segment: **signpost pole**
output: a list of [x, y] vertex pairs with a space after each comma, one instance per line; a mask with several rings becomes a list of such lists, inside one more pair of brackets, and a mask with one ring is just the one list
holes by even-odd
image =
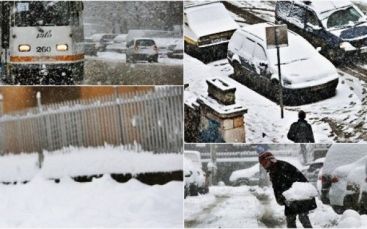
[[282, 82], [280, 62], [280, 52], [278, 40], [278, 36], [279, 30], [277, 29], [275, 29], [275, 34], [274, 32], [275, 38], [275, 40], [277, 52], [278, 69], [279, 83], [279, 102], [281, 110], [281, 117], [282, 119], [284, 118], [284, 114], [283, 97], [283, 91]]

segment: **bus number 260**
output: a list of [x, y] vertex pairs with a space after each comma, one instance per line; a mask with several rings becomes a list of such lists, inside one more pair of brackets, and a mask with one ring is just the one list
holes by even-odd
[[43, 47], [36, 47], [36, 51], [40, 53], [51, 52], [51, 47], [41, 46]]

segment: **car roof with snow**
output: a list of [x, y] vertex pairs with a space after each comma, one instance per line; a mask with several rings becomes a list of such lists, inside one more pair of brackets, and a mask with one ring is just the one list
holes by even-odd
[[326, 0], [320, 1], [309, 1], [295, 0], [294, 2], [300, 5], [303, 5], [308, 7], [314, 10], [316, 13], [320, 14], [325, 13], [329, 11], [333, 11], [337, 9], [346, 7], [352, 5], [352, 3], [351, 2], [347, 0], [339, 1]]
[[367, 156], [367, 144], [333, 144], [328, 151], [324, 162], [323, 174], [328, 174], [330, 175], [337, 167], [351, 163], [355, 161], [356, 161], [364, 156]]
[[[193, 4], [189, 6], [185, 7], [184, 12], [189, 27], [196, 36], [199, 37], [223, 32], [236, 30], [239, 26], [230, 15], [227, 10], [221, 2], [206, 2], [202, 4]], [[212, 16], [215, 15], [215, 17]]]

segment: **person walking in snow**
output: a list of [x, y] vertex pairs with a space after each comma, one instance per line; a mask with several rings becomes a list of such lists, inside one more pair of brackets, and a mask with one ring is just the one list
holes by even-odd
[[302, 110], [300, 110], [298, 114], [298, 121], [291, 124], [291, 126], [287, 135], [288, 139], [296, 143], [313, 143], [315, 142], [313, 133], [311, 125], [305, 120], [306, 116], [306, 113]]
[[317, 207], [316, 203], [315, 198], [299, 201], [293, 201], [291, 202], [287, 201], [283, 195], [283, 192], [291, 188], [294, 182], [308, 182], [304, 175], [294, 166], [284, 161], [278, 160], [274, 157], [272, 153], [265, 151], [261, 152], [258, 151], [259, 155], [259, 161], [261, 165], [269, 174], [270, 178], [273, 188], [276, 201], [280, 205], [284, 205], [285, 209], [284, 213], [286, 217], [287, 227], [290, 228], [296, 228], [296, 220], [297, 214], [300, 221], [304, 228], [312, 228], [310, 220], [308, 216], [309, 211], [313, 210]]

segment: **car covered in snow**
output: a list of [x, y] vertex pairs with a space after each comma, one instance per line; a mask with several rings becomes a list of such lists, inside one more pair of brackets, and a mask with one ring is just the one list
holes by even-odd
[[350, 193], [347, 189], [347, 179], [351, 171], [355, 168], [364, 163], [358, 161], [367, 155], [367, 145], [363, 144], [335, 144], [330, 147], [325, 158], [324, 165], [322, 170], [321, 181], [321, 201], [325, 204], [330, 204], [336, 212], [342, 212], [346, 207], [350, 206], [350, 199], [348, 199], [347, 194]]
[[226, 53], [229, 40], [235, 30], [239, 27], [222, 3], [215, 1], [198, 1], [194, 3], [188, 1], [184, 3], [184, 44], [185, 52], [206, 62], [212, 61], [211, 59], [219, 57], [224, 58]]
[[276, 49], [267, 49], [266, 38], [266, 27], [275, 26], [271, 23], [260, 23], [258, 24], [250, 25], [237, 30], [233, 35], [229, 41], [227, 58], [234, 70], [233, 78], [254, 90], [275, 101], [278, 101], [280, 85], [282, 87], [284, 104], [289, 105], [298, 105], [312, 102], [331, 97], [335, 95], [339, 77], [338, 73], [334, 65], [328, 60], [316, 51], [314, 47], [303, 38], [292, 31], [288, 30], [288, 46], [280, 48], [280, 55], [282, 82], [279, 82], [277, 66], [277, 53]]
[[243, 185], [250, 186], [254, 186], [259, 184], [260, 174], [260, 167], [259, 163], [256, 163], [256, 164], [248, 168], [239, 170], [233, 171], [229, 179], [229, 180], [233, 186], [239, 186]]
[[[357, 161], [336, 168], [332, 174], [335, 180], [335, 182], [331, 185], [330, 189], [329, 194], [330, 203], [334, 206], [334, 209], [337, 209], [341, 212], [347, 209], [359, 210], [361, 206], [365, 211], [367, 206], [364, 206], [366, 199], [363, 200], [364, 204], [362, 205], [361, 193], [365, 187], [366, 179], [366, 171], [367, 155], [357, 160]], [[365, 194], [363, 198], [366, 198]]]
[[143, 61], [143, 60], [151, 62], [158, 62], [158, 49], [156, 43], [154, 39], [148, 38], [135, 38], [127, 42], [126, 47], [127, 47], [126, 54], [126, 62], [129, 63], [138, 61]]
[[201, 160], [200, 153], [196, 151], [185, 151], [184, 154], [184, 170], [185, 182], [184, 193], [185, 197], [189, 195], [190, 196], [195, 196], [199, 194], [199, 193], [203, 194], [208, 193], [209, 189], [208, 186], [207, 177], [205, 173], [202, 169], [202, 165]]
[[290, 29], [303, 36], [312, 44], [316, 47], [321, 47], [321, 52], [329, 58], [338, 62], [342, 61], [347, 56], [358, 55], [367, 53], [367, 19], [363, 12], [358, 7], [348, 0], [338, 1], [324, 0], [326, 1], [298, 1], [277, 1], [275, 13], [277, 20], [287, 24]]

